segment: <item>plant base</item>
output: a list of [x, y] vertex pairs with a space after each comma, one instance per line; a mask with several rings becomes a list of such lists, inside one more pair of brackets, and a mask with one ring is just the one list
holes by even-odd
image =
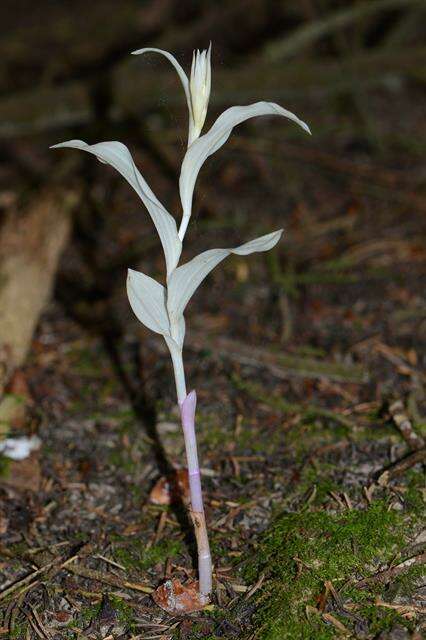
[[209, 598], [200, 594], [198, 581], [192, 581], [188, 582], [183, 585], [178, 579], [169, 579], [157, 588], [153, 595], [153, 598], [156, 604], [169, 613], [173, 615], [181, 615], [202, 610], [209, 603]]

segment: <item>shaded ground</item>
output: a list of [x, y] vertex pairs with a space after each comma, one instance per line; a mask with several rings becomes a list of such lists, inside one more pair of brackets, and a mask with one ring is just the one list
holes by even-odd
[[[200, 451], [215, 573], [214, 605], [200, 615], [171, 619], [155, 606], [149, 594], [167, 576], [194, 577], [194, 540], [181, 504], [165, 507], [150, 504], [149, 492], [157, 479], [185, 462], [168, 355], [159, 337], [147, 334], [132, 317], [124, 293], [125, 269], [131, 265], [161, 280], [163, 260], [144, 211], [121, 178], [91, 158], [71, 161], [63, 184], [86, 188], [85, 204], [77, 217], [73, 242], [63, 257], [55, 298], [41, 320], [21, 384], [11, 390], [26, 397], [30, 411], [14, 426], [15, 432], [37, 432], [43, 442], [42, 450], [25, 463], [2, 464], [1, 521], [2, 634], [12, 638], [272, 638], [420, 638], [425, 607], [422, 518], [424, 444], [412, 438], [425, 432], [426, 416], [424, 363], [426, 343], [424, 169], [420, 162], [424, 130], [419, 85], [373, 90], [358, 103], [351, 94], [339, 100], [318, 95], [284, 104], [310, 122], [315, 136], [308, 140], [285, 123], [265, 119], [240, 129], [222, 152], [203, 169], [185, 256], [216, 246], [229, 246], [285, 225], [286, 234], [273, 254], [228, 259], [199, 291], [188, 309], [186, 361], [189, 386], [197, 389]], [[108, 137], [128, 143], [153, 188], [176, 211], [175, 172], [181, 150], [182, 130], [165, 119], [151, 125], [158, 135], [157, 155], [138, 142], [142, 133], [130, 122], [110, 124]], [[15, 157], [26, 157], [28, 139], [9, 143]], [[41, 149], [58, 140], [40, 135], [32, 144]], [[47, 172], [59, 159], [44, 159]], [[27, 182], [15, 186], [19, 197]], [[77, 127], [69, 138], [84, 135]]]

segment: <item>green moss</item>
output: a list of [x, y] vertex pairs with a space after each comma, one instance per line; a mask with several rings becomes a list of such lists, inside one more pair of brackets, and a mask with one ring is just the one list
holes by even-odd
[[8, 476], [10, 465], [11, 459], [1, 454], [0, 455], [0, 477], [4, 478]]
[[160, 562], [164, 562], [169, 557], [175, 558], [182, 550], [182, 543], [178, 540], [164, 540], [148, 548], [136, 540], [131, 540], [126, 545], [115, 548], [114, 555], [115, 560], [124, 566], [128, 570], [134, 570], [145, 571]]
[[[91, 622], [97, 618], [99, 614], [101, 609], [102, 603], [100, 600], [98, 603], [81, 608], [80, 616], [82, 625], [84, 627], [88, 626]], [[72, 620], [69, 624], [75, 624]]]
[[[136, 622], [134, 609], [126, 603], [127, 602], [118, 596], [109, 593], [104, 595], [103, 599], [95, 604], [84, 607], [80, 613], [80, 625], [83, 630], [100, 617], [102, 616], [102, 610], [106, 600], [108, 604], [108, 608], [110, 608], [115, 612], [116, 619], [127, 632], [131, 632], [135, 631]], [[75, 627], [75, 621], [71, 621], [69, 626]]]
[[312, 467], [305, 468], [297, 486], [296, 493], [302, 501], [302, 505], [306, 504], [307, 499], [310, 506], [320, 506], [330, 499], [330, 491], [340, 492], [341, 487], [337, 481], [335, 481], [329, 476], [328, 471], [334, 469], [334, 465], [323, 462], [318, 470]]
[[105, 352], [99, 348], [95, 348], [91, 345], [84, 345], [78, 344], [68, 352], [68, 356], [71, 367], [74, 373], [75, 373], [82, 377], [103, 377], [105, 374], [106, 363], [105, 356]]
[[[340, 515], [323, 511], [307, 511], [299, 513], [285, 513], [277, 518], [258, 546], [254, 560], [249, 561], [245, 568], [245, 580], [254, 583], [262, 572], [267, 573], [268, 579], [258, 598], [257, 609], [254, 620], [258, 630], [257, 637], [264, 640], [305, 639], [334, 639], [336, 630], [325, 622], [320, 615], [306, 615], [306, 605], [315, 607], [317, 598], [323, 590], [325, 581], [330, 580], [339, 591], [342, 601], [353, 600], [356, 592], [365, 603], [364, 612], [374, 630], [381, 630], [391, 621], [399, 620], [398, 614], [389, 615], [388, 610], [383, 611], [373, 606], [371, 592], [356, 590], [349, 584], [376, 570], [380, 562], [388, 561], [404, 542], [404, 534], [408, 529], [405, 514], [391, 510], [385, 501], [377, 501], [363, 511], [352, 510]], [[349, 621], [341, 619], [347, 627]]]
[[311, 404], [304, 404], [286, 401], [283, 397], [272, 394], [260, 385], [243, 380], [238, 375], [234, 374], [231, 379], [236, 388], [244, 392], [275, 410], [284, 414], [300, 414], [303, 420], [309, 423], [319, 419], [336, 424], [343, 428], [343, 434], [352, 430], [354, 425], [344, 416], [335, 412], [317, 405]]
[[414, 592], [418, 590], [419, 586], [423, 584], [425, 576], [425, 567], [421, 565], [410, 567], [407, 571], [393, 578], [392, 583], [388, 589], [388, 596], [387, 600], [391, 599], [396, 595], [410, 598]]
[[26, 621], [20, 622], [22, 621], [17, 621], [11, 630], [10, 635], [11, 640], [22, 640], [27, 637], [27, 634], [28, 624]]
[[118, 448], [111, 451], [108, 455], [108, 460], [110, 465], [116, 468], [119, 468], [129, 474], [133, 474], [137, 467], [137, 463], [131, 458], [127, 449]]
[[133, 608], [128, 605], [125, 600], [117, 596], [113, 595], [109, 595], [108, 597], [112, 606], [116, 612], [119, 622], [125, 627], [127, 631], [135, 631], [135, 625], [134, 612]]
[[232, 439], [233, 435], [233, 426], [231, 421], [218, 418], [217, 413], [209, 413], [201, 409], [197, 414], [197, 427], [201, 445], [208, 450], [215, 450], [225, 442]]
[[124, 447], [121, 443], [123, 435], [128, 436], [142, 452], [144, 444], [144, 436], [140, 431], [136, 416], [133, 410], [129, 407], [125, 407], [115, 412], [96, 416], [96, 419], [101, 420], [106, 417], [115, 423], [115, 433], [119, 436], [117, 447], [110, 451], [108, 455], [108, 460], [110, 465], [117, 468], [122, 469], [127, 473], [132, 474], [137, 470], [139, 463], [132, 458], [130, 449]]
[[387, 631], [393, 629], [396, 625], [400, 625], [412, 630], [413, 626], [395, 610], [376, 607], [373, 603], [368, 606], [363, 607], [357, 612], [362, 616], [369, 620], [370, 625], [369, 630], [373, 637], [375, 637], [383, 631]]
[[424, 514], [425, 501], [424, 486], [424, 477], [423, 473], [418, 472], [412, 468], [406, 475], [406, 479], [408, 483], [406, 492], [403, 494], [403, 498], [406, 509], [420, 517]]
[[323, 445], [335, 443], [339, 439], [348, 439], [354, 442], [360, 442], [373, 439], [380, 440], [389, 436], [389, 427], [378, 414], [376, 410], [362, 416], [362, 422], [355, 422], [340, 413], [315, 404], [289, 402], [280, 395], [271, 391], [259, 384], [247, 381], [234, 374], [231, 381], [237, 388], [259, 402], [286, 417], [293, 415], [299, 416], [298, 422], [292, 426], [292, 429], [284, 434], [279, 428], [275, 428], [262, 438], [254, 437], [250, 430], [244, 431], [239, 436], [240, 443], [249, 445], [253, 452], [268, 454], [269, 451], [276, 452], [276, 448], [285, 443], [285, 448], [295, 454], [296, 460], [302, 461], [307, 452]]

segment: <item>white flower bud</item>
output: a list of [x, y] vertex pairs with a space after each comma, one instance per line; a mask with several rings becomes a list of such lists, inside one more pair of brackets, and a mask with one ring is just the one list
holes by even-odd
[[200, 136], [201, 131], [205, 121], [209, 101], [211, 86], [211, 43], [208, 50], [198, 51], [194, 51], [193, 56], [189, 86], [190, 94], [192, 117], [192, 121], [189, 134], [189, 145]]

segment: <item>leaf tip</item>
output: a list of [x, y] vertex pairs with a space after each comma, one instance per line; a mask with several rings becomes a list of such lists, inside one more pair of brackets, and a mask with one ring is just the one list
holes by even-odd
[[135, 277], [137, 277], [138, 272], [133, 269], [129, 268], [127, 270], [127, 276], [126, 281], [128, 286], [132, 284], [135, 285]]
[[272, 241], [273, 242], [270, 248], [272, 248], [279, 242], [281, 238], [283, 233], [284, 233], [284, 229], [282, 228], [276, 231], [271, 233]]
[[303, 121], [300, 121], [301, 123], [302, 128], [310, 135], [312, 135], [312, 133], [310, 128], [308, 124]]

